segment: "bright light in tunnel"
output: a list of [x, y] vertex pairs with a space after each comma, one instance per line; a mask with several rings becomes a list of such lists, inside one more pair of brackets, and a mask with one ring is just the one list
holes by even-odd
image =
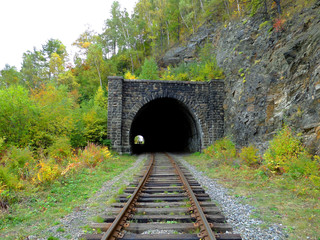
[[144, 137], [140, 135], [137, 135], [134, 139], [134, 144], [139, 145], [143, 145], [145, 142]]

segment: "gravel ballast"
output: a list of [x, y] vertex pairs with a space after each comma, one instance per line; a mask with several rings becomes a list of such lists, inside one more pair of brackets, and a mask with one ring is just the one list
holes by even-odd
[[206, 191], [209, 195], [211, 199], [217, 203], [221, 209], [223, 214], [227, 218], [227, 222], [232, 225], [233, 229], [233, 233], [240, 234], [244, 240], [275, 240], [288, 239], [286, 234], [283, 229], [284, 227], [280, 224], [273, 224], [265, 228], [259, 227], [266, 224], [262, 220], [256, 219], [251, 217], [255, 210], [253, 206], [246, 204], [241, 203], [238, 199], [230, 195], [230, 190], [217, 183], [216, 181], [206, 176], [203, 172], [199, 171], [193, 166], [186, 162], [181, 155], [173, 155], [178, 160], [193, 174], [195, 178], [201, 185], [207, 189]]

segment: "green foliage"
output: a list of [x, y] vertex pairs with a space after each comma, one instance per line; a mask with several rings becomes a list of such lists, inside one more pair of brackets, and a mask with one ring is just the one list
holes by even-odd
[[77, 81], [77, 78], [73, 75], [72, 71], [66, 71], [68, 72], [63, 72], [59, 74], [56, 80], [58, 86], [63, 85], [67, 86], [69, 90], [72, 90], [79, 89], [80, 85]]
[[231, 140], [231, 139], [227, 137], [223, 138], [223, 139], [215, 141], [215, 143], [204, 150], [204, 153], [208, 156], [219, 161], [220, 163], [227, 164], [232, 164], [236, 156], [236, 150], [235, 145]]
[[131, 79], [132, 80], [137, 79], [136, 76], [129, 71], [127, 71], [124, 75], [124, 79]]
[[169, 66], [168, 66], [165, 72], [162, 74], [161, 79], [162, 80], [176, 80], [174, 75], [173, 75], [171, 71], [171, 67]]
[[254, 167], [258, 166], [260, 162], [259, 161], [259, 153], [258, 155], [259, 150], [255, 147], [252, 145], [250, 145], [247, 147], [242, 148], [240, 154], [239, 152], [239, 156], [241, 160], [241, 162], [250, 167]]
[[105, 96], [105, 92], [103, 90], [101, 86], [100, 85], [94, 97], [94, 105], [102, 110], [107, 110], [108, 104], [107, 97]]
[[70, 140], [71, 145], [76, 148], [79, 147], [85, 147], [87, 143], [87, 140], [85, 136], [84, 135], [85, 127], [85, 123], [82, 119], [82, 115], [84, 112], [85, 111], [81, 108], [82, 109], [77, 109], [74, 114], [76, 120], [74, 126], [73, 130], [71, 131]]
[[176, 76], [176, 79], [182, 81], [186, 81], [190, 80], [189, 75], [189, 69], [187, 64], [185, 63], [180, 63], [178, 66], [174, 67], [171, 68], [172, 74]]
[[106, 135], [106, 123], [107, 119], [102, 118], [99, 116], [100, 114], [97, 110], [93, 108], [84, 114], [82, 119], [84, 123], [85, 128], [84, 131], [84, 135], [87, 140], [91, 142], [101, 142], [102, 140]]
[[39, 113], [39, 109], [36, 105], [34, 101], [30, 99], [27, 90], [21, 86], [10, 86], [9, 88], [0, 90], [0, 136], [5, 137], [8, 144], [13, 144], [22, 146], [26, 146], [28, 145], [32, 129], [36, 124], [36, 119]]
[[316, 160], [312, 160], [304, 146], [302, 144], [300, 140], [288, 126], [285, 126], [282, 130], [278, 132], [276, 136], [269, 142], [269, 147], [264, 155], [264, 163], [267, 170], [274, 174], [281, 174], [285, 173], [295, 178], [306, 176], [319, 176], [319, 164]]
[[5, 148], [5, 137], [0, 137], [0, 155], [1, 153]]
[[256, 14], [258, 9], [261, 8], [261, 7], [263, 3], [263, 1], [261, 0], [252, 0], [250, 3], [251, 8], [251, 12], [250, 15], [253, 16]]
[[265, 153], [264, 158], [266, 166], [274, 173], [282, 173], [287, 171], [289, 162], [294, 159], [299, 158], [300, 155], [306, 153], [299, 139], [293, 135], [292, 130], [286, 125], [269, 143], [269, 147]]
[[[35, 90], [32, 90], [31, 94], [24, 88], [20, 86], [10, 86], [9, 88], [0, 90], [0, 123], [1, 149], [4, 147], [4, 137], [6, 140], [6, 146], [15, 145], [23, 147], [31, 146], [36, 150], [45, 153], [54, 158], [64, 158], [70, 154], [70, 142], [73, 147], [84, 147], [89, 141], [97, 143], [108, 144], [106, 139], [107, 131], [107, 97], [105, 92], [100, 86], [92, 100], [83, 103], [80, 109], [77, 103], [78, 99], [77, 91], [71, 91], [65, 86], [44, 85]], [[58, 144], [61, 144], [61, 149]]]
[[61, 136], [57, 138], [56, 138], [51, 146], [46, 150], [48, 157], [55, 159], [56, 162], [60, 164], [67, 158], [71, 156], [72, 152], [72, 150], [69, 138], [65, 136]]
[[85, 164], [85, 166], [91, 167], [95, 167], [96, 166], [100, 163], [108, 159], [112, 156], [110, 152], [107, 147], [104, 147], [102, 148], [94, 144], [90, 143], [89, 143], [84, 150], [80, 152], [79, 157], [79, 161]]
[[5, 189], [18, 189], [22, 187], [22, 185], [18, 178], [15, 174], [11, 172], [9, 168], [2, 165], [0, 165], [0, 186]]
[[0, 88], [3, 87], [8, 87], [12, 85], [15, 85], [20, 83], [22, 78], [21, 75], [21, 73], [14, 67], [9, 66], [11, 65], [6, 65], [4, 69], [0, 71]]
[[89, 101], [81, 103], [81, 108], [76, 110], [74, 114], [76, 120], [75, 121], [74, 129], [72, 130], [71, 139], [71, 145], [74, 147], [84, 147], [89, 142], [104, 144], [107, 144], [106, 140], [107, 132], [107, 116], [108, 112], [107, 107], [107, 98], [105, 95], [105, 93], [101, 87], [99, 87], [93, 99]]
[[176, 76], [176, 80], [183, 81], [189, 81], [190, 80], [189, 77], [187, 73], [180, 73]]
[[176, 68], [168, 67], [167, 69], [162, 75], [162, 79], [165, 80], [195, 81], [206, 81], [214, 79], [219, 79], [224, 78], [223, 70], [218, 67], [213, 47], [211, 43], [207, 43], [204, 47], [200, 49], [199, 54], [199, 62], [194, 62], [186, 64], [187, 63], [180, 63]]
[[262, 23], [259, 25], [259, 30], [262, 30], [268, 26], [268, 27], [272, 27], [271, 23], [269, 22], [271, 21], [266, 21]]
[[66, 48], [62, 43], [62, 42], [56, 39], [49, 39], [42, 47], [42, 49], [38, 50], [34, 47], [33, 51], [28, 51], [23, 54], [23, 60], [21, 72], [23, 83], [30, 88], [35, 88], [40, 87], [43, 83], [55, 82], [59, 74], [64, 72], [66, 63], [66, 59], [67, 55]]
[[15, 146], [11, 147], [3, 158], [5, 165], [10, 171], [10, 172], [14, 174], [20, 179], [29, 179], [32, 173], [32, 167], [35, 163], [35, 159], [33, 158], [33, 154], [28, 147], [24, 148], [19, 148]]
[[61, 136], [70, 135], [74, 125], [74, 121], [73, 114], [74, 110], [77, 106], [76, 104], [76, 100], [73, 95], [69, 94], [68, 89], [64, 86], [55, 87], [51, 85], [48, 85], [33, 91], [32, 94], [32, 98], [37, 104], [39, 106], [40, 112], [37, 120], [37, 124], [32, 128], [32, 133], [31, 144], [37, 148], [46, 148], [50, 146], [55, 140], [57, 136]]
[[34, 182], [38, 183], [39, 184], [50, 184], [54, 182], [57, 178], [61, 176], [62, 172], [62, 168], [56, 163], [49, 160], [51, 159], [41, 159], [39, 162], [38, 166], [37, 164], [38, 170], [37, 168], [37, 173], [34, 177]]
[[59, 240], [59, 238], [51, 236], [46, 239], [48, 240]]
[[139, 79], [146, 79], [155, 80], [159, 78], [158, 67], [156, 61], [152, 58], [148, 59], [145, 59], [145, 61], [142, 67], [141, 74], [140, 72]]

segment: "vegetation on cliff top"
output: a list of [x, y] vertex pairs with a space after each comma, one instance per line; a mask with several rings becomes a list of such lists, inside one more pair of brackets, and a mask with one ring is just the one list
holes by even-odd
[[[82, 33], [73, 44], [79, 48], [74, 59], [70, 61], [65, 47], [61, 41], [53, 38], [44, 44], [42, 49], [34, 49], [23, 54], [23, 63], [20, 72], [14, 66], [6, 66], [1, 72], [0, 85], [5, 86], [20, 83], [32, 88], [48, 82], [66, 85], [71, 89], [77, 89], [80, 93], [81, 100], [87, 100], [91, 98], [99, 85], [103, 87], [107, 84], [107, 76], [114, 75], [123, 75], [128, 71], [136, 76], [140, 75], [145, 59], [152, 58], [159, 60], [170, 47], [184, 44], [191, 34], [195, 34], [200, 26], [208, 26], [214, 22], [218, 22], [222, 25], [227, 25], [228, 21], [242, 21], [250, 16], [255, 15], [270, 23], [275, 31], [281, 31], [285, 26], [286, 20], [290, 19], [293, 13], [314, 2], [315, 0], [302, 1], [276, 0], [252, 0], [248, 1], [236, 0], [171, 0], [161, 1], [139, 0], [135, 6], [134, 13], [130, 16], [126, 10], [122, 10], [118, 2], [112, 2], [111, 17], [105, 21], [105, 25], [102, 33], [98, 34], [89, 29]], [[179, 80], [207, 80], [215, 77], [222, 78], [222, 72], [215, 65], [211, 65], [201, 59], [201, 53], [199, 52], [200, 67], [193, 64], [181, 66], [174, 70], [171, 66], [171, 74], [162, 69], [159, 78], [170, 79], [172, 75]], [[180, 73], [183, 71], [192, 72], [186, 76]], [[197, 72], [201, 75], [197, 78], [192, 76]], [[210, 61], [214, 63], [214, 55]], [[211, 70], [211, 75], [206, 73]]]

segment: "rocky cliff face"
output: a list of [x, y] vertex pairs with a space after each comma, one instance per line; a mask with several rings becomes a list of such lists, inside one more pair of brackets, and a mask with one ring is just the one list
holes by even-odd
[[189, 60], [196, 57], [196, 49], [208, 38], [216, 48], [216, 56], [218, 64], [225, 71], [226, 97], [224, 104], [225, 108], [225, 133], [232, 136], [239, 147], [253, 143], [262, 150], [266, 148], [268, 142], [277, 131], [285, 123], [301, 133], [305, 144], [311, 149], [313, 153], [320, 154], [320, 0], [311, 8], [305, 9], [290, 20], [283, 24], [283, 29], [269, 31], [272, 25], [260, 18], [249, 18], [237, 23], [231, 23], [227, 26], [213, 26], [201, 29], [184, 47], [177, 47], [168, 52], [163, 60], [165, 65]]

